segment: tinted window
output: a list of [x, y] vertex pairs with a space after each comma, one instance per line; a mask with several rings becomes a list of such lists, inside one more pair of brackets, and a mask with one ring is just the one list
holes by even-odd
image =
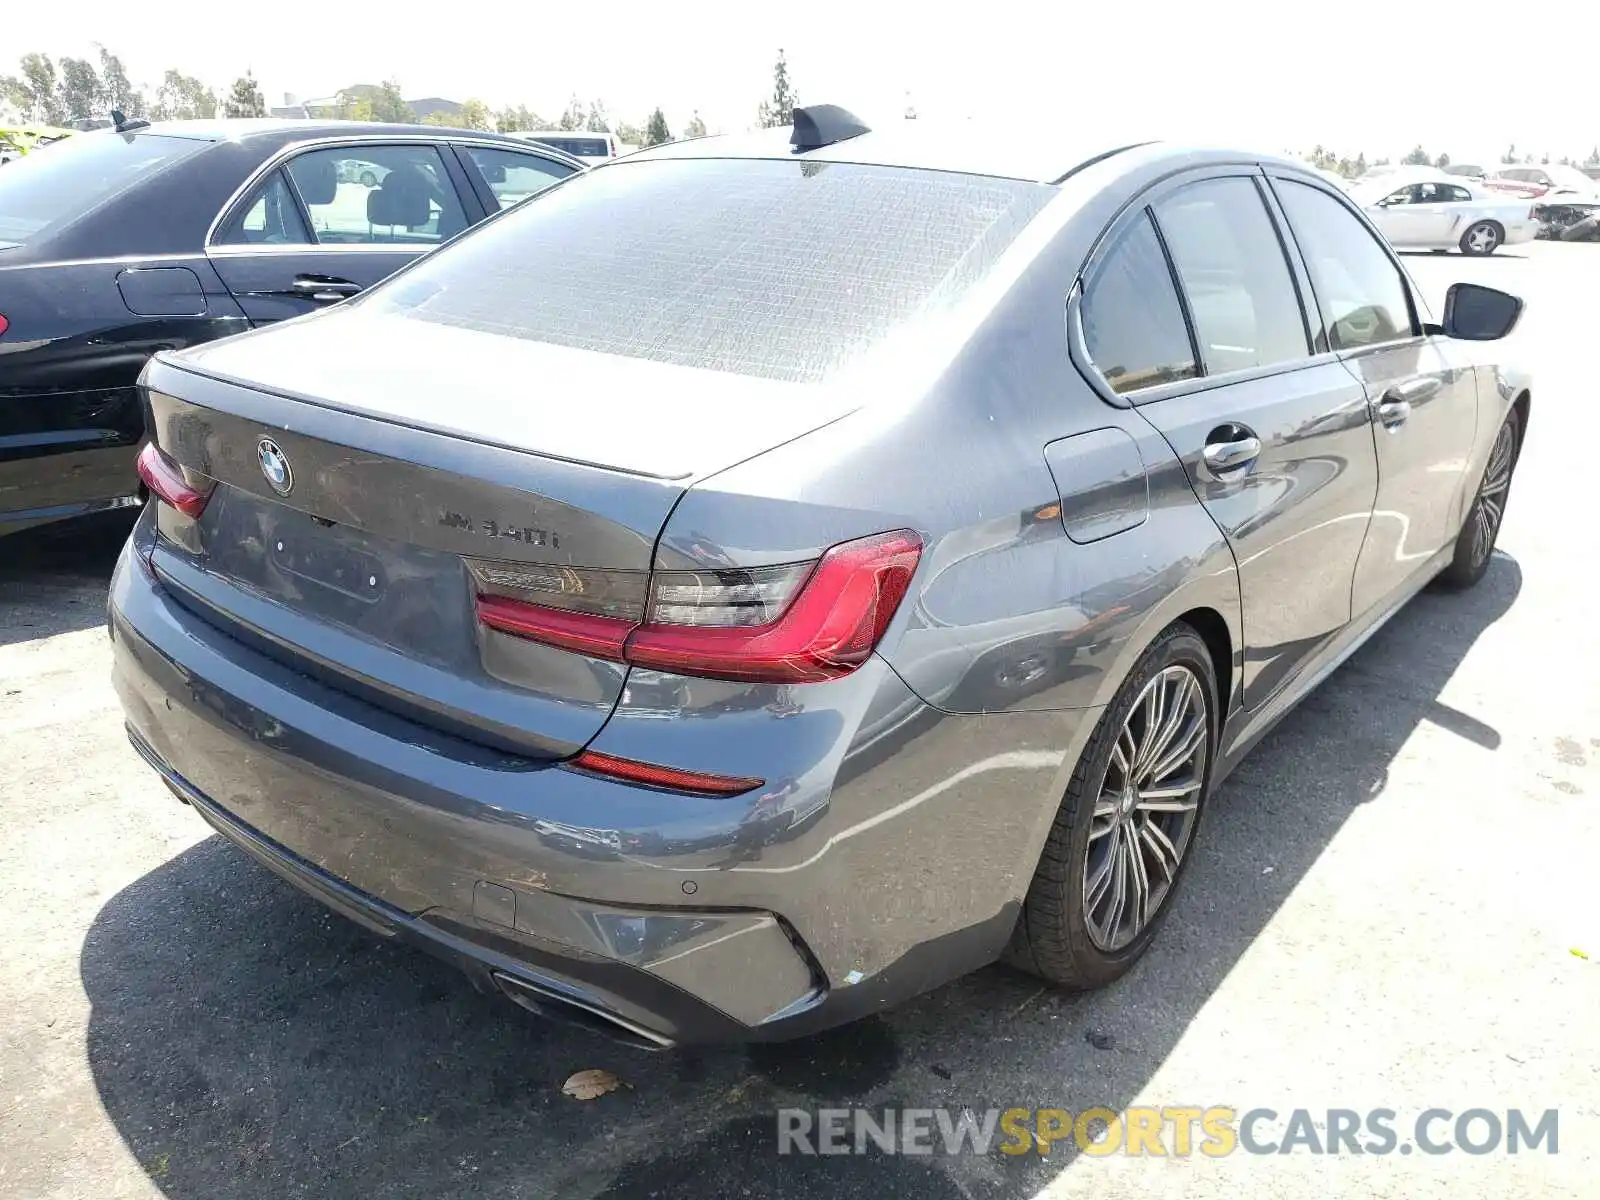
[[1310, 186], [1283, 180], [1276, 186], [1298, 243], [1307, 264], [1333, 349], [1354, 348], [1410, 336], [1413, 332], [1407, 290], [1397, 266], [1360, 221], [1335, 198]]
[[477, 146], [463, 146], [462, 148], [477, 167], [503, 209], [557, 182], [572, 173], [573, 168], [537, 155]]
[[37, 148], [7, 164], [0, 176], [0, 244], [20, 244], [67, 226], [110, 199], [208, 146], [206, 141], [147, 134], [124, 135], [105, 131], [73, 135]]
[[310, 217], [313, 238], [320, 244], [436, 243], [466, 228], [467, 221], [458, 196], [435, 146], [376, 145], [357, 148], [338, 148], [308, 152], [290, 160], [286, 168]]
[[301, 216], [281, 171], [274, 171], [264, 184], [258, 189], [253, 199], [230, 220], [216, 239], [223, 244], [306, 244], [310, 239]]
[[1292, 361], [1308, 356], [1308, 342], [1298, 296], [1277, 233], [1255, 182], [1245, 177], [1211, 179], [1182, 188], [1156, 205], [1155, 210], [1192, 315], [1204, 371], [1213, 374]]
[[1470, 202], [1473, 198], [1470, 192], [1460, 186], [1445, 186], [1443, 199], [1449, 202]]
[[538, 137], [531, 140], [553, 147], [567, 154], [583, 157], [607, 157], [611, 151], [608, 142], [603, 138], [593, 137], [589, 138], [579, 137]]
[[1057, 193], [1046, 185], [949, 173], [836, 163], [754, 160], [645, 160], [619, 163], [584, 175], [509, 213], [370, 295], [370, 302], [425, 320], [601, 352], [778, 379], [816, 381], [875, 346], [899, 326], [958, 300], [982, 277], [1024, 224]]
[[1118, 240], [1087, 284], [1081, 309], [1085, 342], [1091, 359], [1116, 393], [1125, 393], [1198, 375], [1188, 332], [1167, 261], [1148, 217], [1142, 215]]

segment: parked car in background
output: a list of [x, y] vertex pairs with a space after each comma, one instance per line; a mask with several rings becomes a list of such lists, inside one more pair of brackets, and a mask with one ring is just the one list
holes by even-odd
[[1485, 178], [1487, 173], [1485, 168], [1477, 165], [1456, 163], [1451, 163], [1442, 169], [1445, 173], [1474, 180], [1481, 180]]
[[1600, 241], [1600, 198], [1588, 200], [1566, 197], [1535, 201], [1531, 212], [1539, 224], [1539, 237], [1551, 240], [1576, 241]]
[[1505, 166], [1485, 178], [1484, 185], [1495, 192], [1530, 198], [1565, 196], [1588, 199], [1600, 196], [1600, 188], [1592, 178], [1576, 168], [1560, 165]]
[[154, 435], [141, 460], [152, 493], [110, 586], [115, 681], [135, 748], [201, 818], [341, 913], [445, 955], [509, 998], [645, 1045], [788, 1038], [862, 1016], [1002, 956], [1064, 988], [1108, 984], [1140, 959], [1171, 910], [1214, 789], [1272, 725], [1430, 580], [1468, 588], [1486, 574], [1533, 400], [1498, 342], [1519, 319], [1521, 301], [1496, 289], [1456, 283], [1435, 318], [1391, 248], [1347, 196], [1302, 164], [1249, 152], [1108, 141], [1072, 128], [1065, 138], [897, 120], [881, 131], [824, 105], [795, 111], [795, 126], [645, 149], [508, 212], [349, 303], [282, 326], [154, 358], [142, 377]]
[[558, 130], [535, 130], [531, 131], [516, 131], [511, 135], [554, 148], [589, 165], [595, 165], [612, 160], [625, 154], [624, 146], [613, 133], [605, 132], [564, 131]]
[[1351, 189], [1351, 195], [1395, 247], [1444, 251], [1454, 248], [1471, 255], [1490, 255], [1503, 245], [1532, 241], [1539, 229], [1528, 202], [1488, 190], [1484, 185], [1431, 168], [1406, 168], [1369, 180], [1362, 180]]
[[134, 385], [145, 360], [156, 350], [193, 344], [323, 307], [359, 292], [475, 222], [584, 168], [558, 151], [495, 134], [390, 125], [264, 120], [125, 124], [123, 129], [80, 133], [8, 165], [0, 175], [0, 535], [35, 524], [138, 503], [141, 494], [133, 462], [145, 428]]

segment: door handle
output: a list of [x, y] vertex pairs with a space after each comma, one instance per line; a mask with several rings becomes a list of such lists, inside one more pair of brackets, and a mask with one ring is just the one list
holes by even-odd
[[1411, 402], [1391, 392], [1386, 394], [1377, 409], [1379, 419], [1387, 431], [1396, 432], [1408, 419], [1411, 412]]
[[291, 284], [293, 294], [308, 297], [313, 300], [327, 302], [336, 301], [355, 294], [362, 290], [361, 285], [345, 279], [302, 275], [296, 277]]
[[1240, 472], [1259, 457], [1262, 447], [1259, 438], [1251, 434], [1245, 434], [1226, 440], [1211, 440], [1206, 443], [1202, 452], [1203, 461], [1214, 476], [1221, 478]]

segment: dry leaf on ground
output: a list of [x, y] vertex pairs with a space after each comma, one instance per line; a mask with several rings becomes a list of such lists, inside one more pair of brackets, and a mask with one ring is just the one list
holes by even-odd
[[591, 1100], [618, 1089], [622, 1084], [618, 1078], [608, 1071], [601, 1069], [590, 1069], [576, 1072], [568, 1078], [562, 1088], [564, 1094], [580, 1100]]

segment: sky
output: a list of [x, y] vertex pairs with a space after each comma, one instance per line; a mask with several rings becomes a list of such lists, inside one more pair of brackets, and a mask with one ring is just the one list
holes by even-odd
[[77, 0], [69, 5], [18, 0], [24, 19], [1, 22], [0, 74], [27, 50], [92, 57], [96, 40], [121, 56], [133, 81], [152, 87], [171, 66], [222, 89], [247, 69], [255, 73], [269, 102], [327, 95], [348, 84], [396, 78], [407, 97], [481, 98], [494, 107], [520, 102], [553, 120], [573, 94], [603, 101], [613, 118], [639, 124], [659, 104], [676, 132], [697, 110], [713, 131], [747, 128], [770, 87], [776, 51], [784, 48], [801, 101], [840, 103], [871, 122], [901, 118], [909, 100], [921, 118], [971, 118], [1022, 125], [1078, 143], [1087, 123], [1110, 139], [1175, 138], [1299, 152], [1321, 144], [1341, 153], [1397, 157], [1418, 143], [1458, 161], [1494, 162], [1513, 141], [1521, 152], [1583, 158], [1600, 139], [1600, 115], [1593, 101], [1591, 39], [1549, 37], [1531, 22], [1503, 21], [1504, 6], [1468, 0], [1445, 7], [1400, 3], [1347, 7], [1278, 0], [1112, 2], [1091, 7], [996, 0], [966, 6], [832, 0], [756, 5], [710, 0], [682, 7], [636, 1], [495, 7], [392, 0], [384, 6], [315, 2], [270, 12], [242, 5], [232, 33], [218, 0]]

